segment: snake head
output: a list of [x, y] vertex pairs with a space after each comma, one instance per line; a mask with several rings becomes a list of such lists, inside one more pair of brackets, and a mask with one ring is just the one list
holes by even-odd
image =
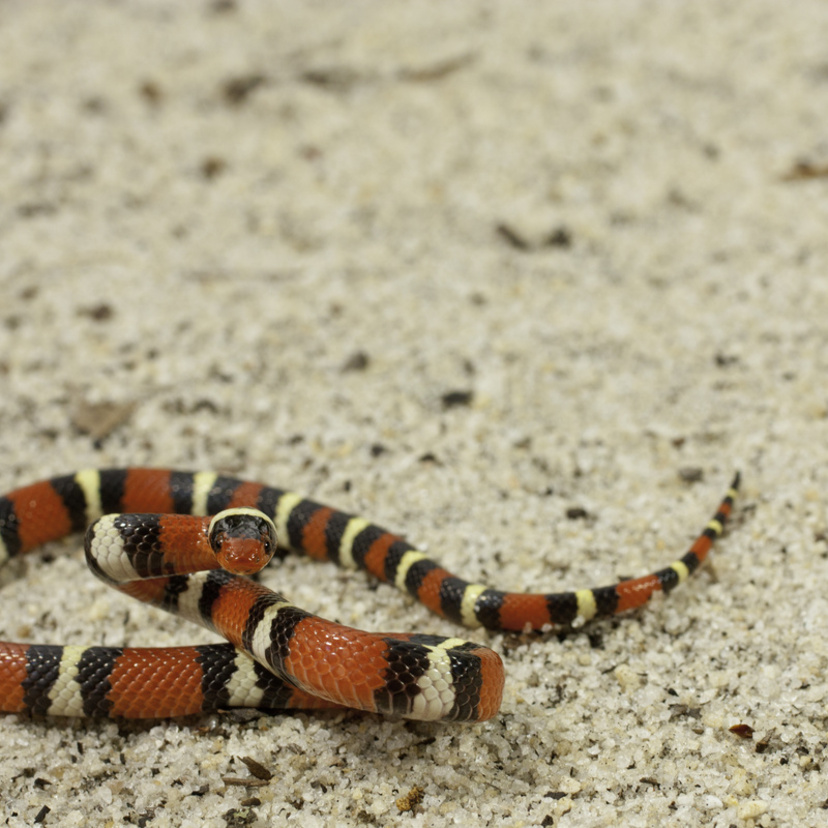
[[220, 512], [213, 517], [208, 528], [208, 540], [220, 566], [230, 572], [242, 575], [248, 575], [259, 571], [270, 561], [277, 547], [276, 530], [273, 521], [260, 511], [250, 508], [232, 508]]

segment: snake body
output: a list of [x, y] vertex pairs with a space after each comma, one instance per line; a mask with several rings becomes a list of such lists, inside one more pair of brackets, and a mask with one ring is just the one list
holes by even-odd
[[31, 484], [0, 497], [0, 564], [58, 538], [86, 529], [87, 562], [96, 576], [125, 593], [219, 632], [230, 643], [176, 648], [85, 647], [0, 642], [0, 711], [63, 715], [163, 718], [235, 707], [274, 709], [343, 706], [422, 720], [481, 721], [497, 714], [504, 684], [502, 661], [490, 648], [460, 639], [405, 633], [369, 634], [316, 617], [244, 575], [267, 563], [276, 543], [316, 558], [363, 570], [404, 590], [437, 613], [459, 623], [496, 630], [541, 631], [643, 606], [656, 591], [669, 592], [702, 564], [730, 514], [739, 484], [738, 473], [715, 515], [684, 556], [662, 570], [606, 587], [548, 594], [509, 593], [459, 579], [399, 536], [369, 522], [281, 489], [209, 472], [127, 468], [83, 471]]

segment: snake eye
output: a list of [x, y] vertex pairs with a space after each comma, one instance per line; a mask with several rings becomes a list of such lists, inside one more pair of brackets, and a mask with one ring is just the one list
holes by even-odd
[[261, 538], [263, 548], [269, 557], [275, 552], [277, 545], [275, 527], [271, 520], [267, 520], [263, 523], [262, 527]]

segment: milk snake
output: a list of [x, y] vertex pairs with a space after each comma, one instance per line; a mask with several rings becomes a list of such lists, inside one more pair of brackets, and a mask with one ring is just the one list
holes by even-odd
[[341, 626], [309, 614], [253, 580], [220, 568], [219, 559], [238, 573], [250, 573], [270, 560], [277, 537], [284, 547], [349, 568], [360, 568], [409, 592], [430, 609], [458, 623], [496, 630], [543, 631], [643, 606], [655, 591], [669, 592], [700, 566], [729, 516], [739, 483], [738, 473], [714, 517], [682, 558], [653, 574], [601, 588], [538, 595], [503, 592], [457, 578], [400, 537], [373, 524], [283, 490], [212, 473], [128, 468], [84, 471], [35, 483], [0, 497], [0, 563], [86, 527], [87, 562], [96, 575], [123, 592], [221, 633], [230, 643], [178, 648], [123, 648], [0, 643], [0, 711], [75, 716], [170, 717], [236, 707], [272, 709], [345, 706], [414, 719], [480, 721], [494, 716], [499, 708], [504, 680], [501, 659], [491, 649], [459, 639], [413, 634], [372, 634]]

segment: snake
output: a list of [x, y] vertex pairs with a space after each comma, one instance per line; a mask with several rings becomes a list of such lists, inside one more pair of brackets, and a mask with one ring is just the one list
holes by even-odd
[[642, 607], [657, 592], [668, 593], [701, 566], [730, 516], [741, 478], [738, 473], [712, 519], [681, 558], [651, 574], [598, 588], [535, 594], [503, 591], [456, 577], [402, 537], [368, 521], [285, 490], [213, 472], [130, 467], [85, 470], [29, 484], [0, 497], [0, 565], [65, 536], [85, 531], [86, 564], [97, 577], [125, 594], [213, 630], [225, 639], [225, 643], [178, 647], [116, 647], [0, 642], [0, 712], [55, 716], [168, 718], [240, 708], [271, 710], [347, 708], [424, 721], [482, 722], [495, 716], [500, 709], [505, 681], [502, 659], [493, 649], [464, 639], [413, 633], [370, 633], [329, 621], [303, 610], [260, 583], [254, 576], [280, 548], [352, 569], [360, 569], [408, 593], [437, 614], [461, 625], [518, 633], [545, 632]]

